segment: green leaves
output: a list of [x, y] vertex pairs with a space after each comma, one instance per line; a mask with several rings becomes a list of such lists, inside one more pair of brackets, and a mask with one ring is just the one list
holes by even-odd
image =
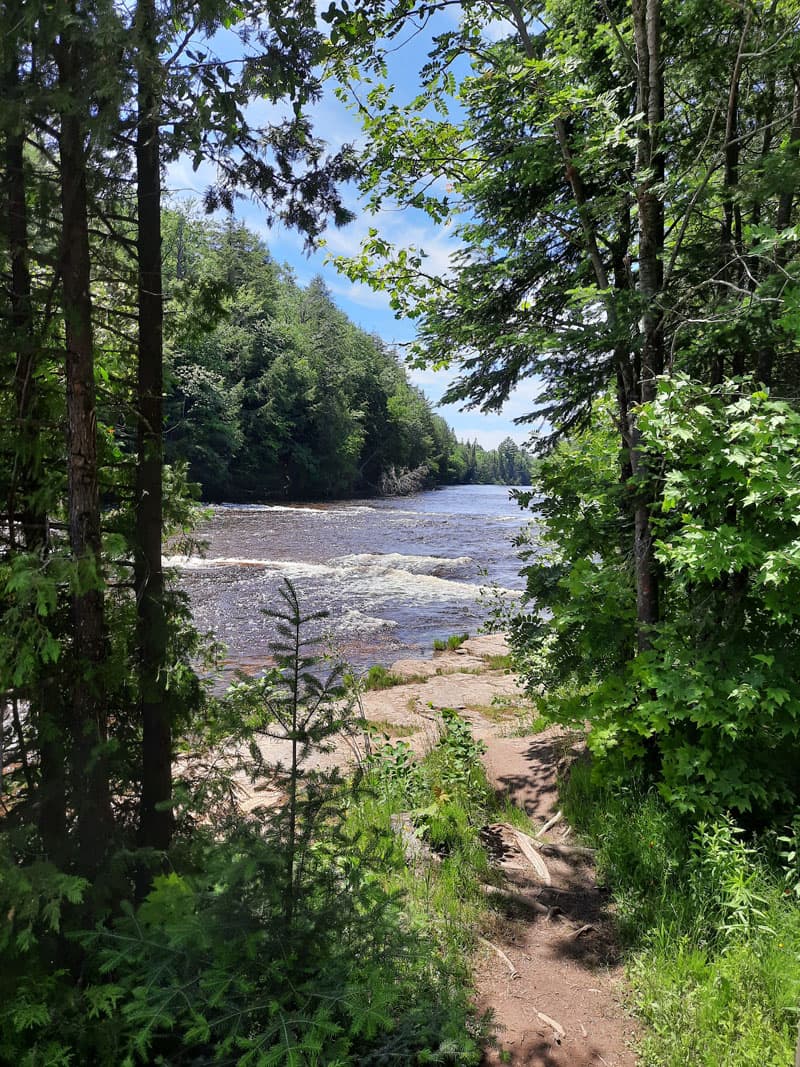
[[796, 802], [796, 766], [800, 756], [800, 531], [797, 520], [800, 479], [800, 414], [790, 405], [738, 380], [710, 389], [682, 374], [660, 382], [656, 400], [638, 413], [656, 504], [652, 517], [660, 579], [661, 621], [652, 634], [652, 648], [631, 660], [633, 595], [629, 561], [621, 528], [625, 521], [627, 489], [618, 482], [612, 461], [614, 441], [602, 431], [602, 411], [598, 411], [598, 429], [562, 444], [538, 466], [537, 529], [523, 544], [530, 602], [511, 624], [516, 649], [531, 689], [544, 688], [545, 711], [563, 723], [591, 722], [588, 744], [613, 776], [616, 759], [642, 759], [647, 751], [658, 760], [657, 778], [663, 795], [682, 811], [697, 815], [733, 809], [763, 817], [774, 808]]

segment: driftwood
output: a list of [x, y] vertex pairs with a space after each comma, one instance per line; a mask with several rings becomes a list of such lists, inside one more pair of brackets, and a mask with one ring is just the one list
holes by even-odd
[[497, 897], [512, 905], [527, 909], [535, 914], [544, 916], [548, 920], [562, 914], [561, 909], [555, 905], [548, 906], [526, 893], [484, 883], [481, 888], [484, 893]]
[[540, 828], [534, 836], [534, 840], [540, 838], [559, 822], [563, 819], [563, 812], [560, 810]]
[[480, 943], [489, 948], [507, 965], [512, 979], [520, 977], [519, 973], [509, 958], [498, 946], [481, 936], [478, 939]]
[[520, 850], [533, 868], [538, 876], [546, 885], [550, 885], [552, 881], [548, 868], [536, 850], [540, 845], [532, 838], [509, 823], [498, 823], [497, 825], [513, 836]]
[[523, 854], [529, 861], [540, 879], [547, 885], [551, 885], [552, 881], [549, 870], [539, 854], [535, 850], [528, 836], [515, 829], [514, 835], [518, 845]]
[[559, 1039], [560, 1039], [566, 1036], [566, 1031], [560, 1023], [542, 1012], [536, 1011], [536, 1014], [540, 1020], [553, 1029]]

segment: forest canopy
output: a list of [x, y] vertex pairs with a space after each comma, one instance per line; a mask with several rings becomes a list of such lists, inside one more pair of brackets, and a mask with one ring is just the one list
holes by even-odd
[[288, 270], [274, 262], [265, 244], [241, 223], [198, 219], [174, 210], [166, 216], [164, 256], [167, 380], [165, 441], [167, 461], [187, 461], [190, 479], [199, 483], [205, 500], [313, 499], [404, 492], [451, 483], [530, 484], [531, 456], [509, 438], [492, 451], [473, 443], [461, 443], [418, 388], [411, 385], [399, 352], [352, 323], [337, 307], [319, 276], [303, 289]]
[[[661, 997], [659, 1033], [684, 1038], [682, 1007], [700, 1004], [700, 1043], [678, 1063], [786, 1064], [797, 1026], [797, 986], [785, 957], [800, 958], [800, 414], [800, 7], [797, 0], [463, 0], [334, 0], [321, 17], [312, 0], [64, 0], [0, 1], [0, 782], [0, 1061], [13, 1063], [344, 1064], [479, 1062], [482, 1049], [466, 972], [489, 867], [483, 840], [491, 793], [468, 724], [448, 708], [427, 763], [416, 762], [411, 745], [384, 746], [351, 777], [303, 768], [310, 749], [362, 730], [358, 684], [337, 665], [326, 678], [306, 632], [327, 614], [284, 585], [270, 664], [217, 699], [203, 679], [218, 651], [194, 626], [187, 596], [162, 559], [164, 544], [193, 549], [193, 478], [208, 499], [251, 500], [400, 492], [451, 482], [532, 483], [517, 496], [534, 520], [518, 540], [527, 598], [500, 617], [538, 719], [585, 732], [596, 782], [625, 816], [608, 874], [633, 879], [633, 914], [687, 971]], [[396, 352], [346, 319], [319, 278], [304, 288], [235, 217], [243, 197], [315, 248], [326, 228], [354, 221], [344, 193], [353, 181], [376, 220], [388, 202], [454, 234], [456, 251], [441, 271], [416, 247], [394, 246], [377, 224], [341, 271], [386, 293], [393, 310], [417, 323], [416, 363], [455, 371], [446, 399], [497, 411], [519, 383], [537, 383], [537, 401], [520, 422], [548, 421], [536, 463], [510, 439], [491, 452], [458, 440], [410, 381]], [[364, 126], [359, 144], [329, 148], [314, 129], [312, 109], [334, 78]], [[167, 166], [181, 160], [212, 175], [199, 216], [164, 204]], [[425, 31], [432, 41], [410, 101], [398, 102], [388, 58]], [[420, 878], [399, 841], [407, 820], [442, 853]], [[279, 802], [245, 811], [237, 790], [242, 781]], [[276, 736], [292, 754], [286, 765], [267, 764], [260, 743]], [[705, 993], [728, 1001], [712, 1018], [695, 984], [710, 970]], [[730, 1055], [744, 1025], [753, 1027], [752, 1054]]]

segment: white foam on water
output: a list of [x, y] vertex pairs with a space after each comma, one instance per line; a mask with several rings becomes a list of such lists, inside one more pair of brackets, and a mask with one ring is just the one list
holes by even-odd
[[[406, 603], [423, 603], [431, 601], [448, 601], [476, 602], [484, 586], [440, 577], [430, 574], [413, 572], [399, 568], [375, 571], [367, 568], [362, 568], [348, 574], [345, 579], [349, 593], [374, 600], [398, 600]], [[519, 595], [514, 590], [498, 589], [500, 595]]]
[[[423, 603], [431, 601], [476, 601], [486, 586], [445, 577], [436, 571], [458, 570], [475, 562], [469, 557], [412, 556], [394, 553], [390, 554], [358, 554], [336, 558], [326, 565], [292, 560], [257, 559], [223, 557], [209, 558], [177, 556], [164, 558], [165, 565], [184, 571], [207, 572], [225, 568], [250, 569], [270, 573], [276, 580], [283, 576], [291, 580], [316, 579], [333, 587], [325, 591], [326, 596], [335, 596], [345, 601], [354, 597], [368, 601], [397, 600], [407, 603]], [[498, 587], [488, 587], [500, 596], [519, 596], [519, 591]]]
[[397, 553], [359, 553], [339, 557], [330, 562], [346, 567], [366, 568], [380, 573], [390, 570], [402, 570], [414, 574], [428, 574], [436, 576], [443, 576], [465, 568], [475, 564], [470, 556], [449, 557], [422, 555], [412, 555]]
[[338, 568], [327, 565], [300, 561], [225, 557], [173, 556], [163, 558], [163, 566], [186, 571], [209, 571], [217, 569], [234, 567], [242, 569], [267, 570], [292, 578], [324, 576], [337, 573]]
[[215, 507], [226, 512], [233, 512], [238, 511], [256, 513], [296, 513], [323, 516], [333, 516], [375, 512], [380, 509], [369, 505], [320, 505], [314, 506], [296, 505], [260, 504], [229, 504], [223, 503]]
[[368, 615], [356, 609], [349, 609], [333, 620], [336, 630], [340, 632], [354, 634], [373, 633], [378, 631], [395, 629], [399, 623], [394, 620]]

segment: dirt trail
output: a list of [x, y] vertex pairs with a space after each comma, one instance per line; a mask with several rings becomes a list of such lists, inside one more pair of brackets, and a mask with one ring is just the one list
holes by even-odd
[[[476, 968], [477, 1004], [480, 1011], [491, 1010], [498, 1028], [497, 1048], [488, 1050], [483, 1063], [536, 1067], [631, 1067], [637, 1060], [630, 1049], [636, 1027], [623, 1005], [624, 981], [606, 895], [597, 884], [590, 853], [577, 850], [569, 827], [562, 819], [541, 840], [552, 843], [540, 852], [552, 882], [549, 887], [537, 876], [508, 827], [488, 827], [484, 840], [497, 865], [503, 870], [507, 893], [494, 895], [499, 910], [485, 937]], [[491, 783], [531, 817], [531, 835], [556, 813], [558, 769], [580, 753], [580, 740], [555, 727], [533, 736], [507, 736], [520, 722], [517, 707], [525, 701], [516, 677], [508, 671], [491, 669], [492, 658], [508, 652], [503, 637], [472, 638], [456, 652], [443, 653], [431, 660], [404, 660], [392, 665], [392, 672], [416, 678], [408, 684], [365, 695], [365, 713], [370, 719], [417, 731], [406, 739], [421, 747], [435, 736], [436, 710], [452, 706], [471, 722], [474, 734], [486, 743], [485, 763]], [[496, 950], [500, 949], [517, 973], [514, 977]]]
[[[499, 898], [503, 908], [487, 938], [507, 955], [519, 976], [512, 978], [507, 965], [488, 947], [477, 973], [478, 1006], [492, 1011], [498, 1026], [498, 1048], [487, 1052], [485, 1064], [508, 1063], [528, 1067], [632, 1067], [637, 1061], [630, 1048], [636, 1027], [621, 1005], [624, 983], [606, 894], [598, 887], [590, 854], [576, 849], [569, 828], [562, 820], [541, 838], [553, 844], [540, 850], [553, 884], [547, 886], [534, 872], [507, 831], [490, 828], [499, 865], [504, 869], [508, 887], [516, 896]], [[490, 780], [530, 816], [534, 826], [541, 826], [556, 813], [556, 779], [560, 763], [578, 754], [570, 736], [554, 728], [531, 738], [488, 738], [485, 760]]]
[[[481, 1012], [491, 1010], [498, 1029], [497, 1047], [486, 1052], [484, 1065], [509, 1064], [520, 1067], [631, 1067], [637, 1062], [630, 1048], [636, 1027], [622, 1005], [624, 983], [605, 893], [597, 885], [590, 854], [576, 849], [569, 827], [562, 820], [541, 839], [549, 844], [540, 852], [552, 884], [546, 885], [522, 853], [512, 832], [502, 825], [487, 828], [484, 839], [488, 850], [505, 876], [505, 894], [492, 894], [498, 907], [476, 961], [477, 1006]], [[471, 723], [474, 735], [486, 743], [485, 763], [491, 783], [530, 816], [532, 836], [556, 812], [558, 768], [579, 754], [580, 740], [555, 727], [533, 736], [508, 736], [524, 723], [525, 697], [514, 674], [499, 665], [508, 648], [502, 634], [469, 639], [459, 650], [440, 653], [427, 660], [401, 660], [392, 665], [391, 672], [410, 679], [406, 684], [363, 694], [363, 714], [385, 734], [404, 737], [419, 752], [433, 745], [438, 735], [441, 707], [455, 708]], [[321, 766], [352, 764], [353, 751], [339, 745], [335, 751], [313, 757], [310, 764]], [[287, 759], [287, 743], [270, 741], [262, 747], [268, 760]], [[249, 803], [265, 803], [264, 793], [256, 795]]]

